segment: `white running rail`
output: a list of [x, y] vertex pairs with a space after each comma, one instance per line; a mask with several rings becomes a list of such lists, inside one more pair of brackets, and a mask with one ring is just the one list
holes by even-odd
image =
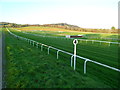
[[[50, 53], [50, 49], [53, 49], [57, 51], [57, 60], [59, 57], [58, 58], [59, 52], [60, 52], [70, 55], [71, 55], [71, 68], [72, 66], [73, 58], [74, 54], [70, 53], [60, 49], [50, 46], [40, 43], [31, 39], [26, 38], [16, 35], [10, 31], [8, 30], [10, 29], [6, 28], [9, 33], [15, 37], [18, 38], [28, 41], [29, 44], [35, 46], [35, 44], [37, 49], [39, 44], [40, 46], [41, 44], [41, 51], [43, 51], [43, 46], [47, 47], [48, 49], [48, 55]], [[80, 56], [76, 55], [76, 57], [81, 59], [84, 60], [84, 74], [86, 74], [86, 69], [87, 65], [86, 64], [88, 61], [94, 63], [108, 68], [116, 71], [120, 72], [120, 69], [119, 69], [106, 65], [93, 60], [91, 60], [87, 58]]]

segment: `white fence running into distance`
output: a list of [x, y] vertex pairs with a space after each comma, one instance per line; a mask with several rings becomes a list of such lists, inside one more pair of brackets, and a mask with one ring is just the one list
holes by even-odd
[[[36, 48], [38, 48], [38, 45], [41, 45], [41, 51], [43, 51], [43, 46], [47, 47], [48, 49], [48, 54], [50, 54], [50, 49], [53, 49], [57, 51], [57, 55], [56, 53], [57, 56], [57, 59], [59, 59], [59, 52], [61, 52], [67, 54], [71, 56], [71, 68], [73, 64], [73, 60], [74, 54], [68, 52], [54, 47], [43, 44], [38, 42], [31, 39], [26, 38], [16, 35], [10, 31], [8, 30], [10, 29], [6, 28], [9, 33], [15, 37], [20, 39], [25, 40], [31, 45], [35, 46], [36, 43]], [[85, 63], [90, 62], [95, 63], [95, 64], [103, 66], [116, 71], [120, 72], [120, 69], [115, 68], [108, 65], [103, 64], [93, 60], [91, 60], [87, 58], [80, 56], [76, 55], [76, 59], [77, 58], [84, 60], [84, 69], [83, 67], [84, 71], [84, 74], [86, 74], [86, 70], [87, 64]], [[76, 61], [74, 64], [75, 66], [73, 67], [76, 67]]]
[[85, 38], [91, 38], [98, 39], [111, 40], [118, 40], [119, 42], [120, 39], [114, 38], [107, 38], [99, 37], [95, 37], [85, 36]]
[[[118, 44], [120, 47], [120, 43], [118, 42], [112, 42], [106, 41], [94, 40], [90, 40], [82, 39], [78, 39], [76, 40], [82, 41], [86, 41], [86, 43], [89, 41], [91, 41], [92, 44], [94, 44], [94, 42], [99, 42], [101, 46], [102, 43], [108, 43], [108, 47], [109, 46], [112, 44]], [[41, 35], [33, 34], [26, 32], [21, 31], [23, 33], [32, 35], [36, 36], [47, 37], [57, 38], [70, 39], [75, 39], [73, 38], [60, 37], [51, 36]], [[16, 29], [14, 29], [19, 31], [21, 30]]]

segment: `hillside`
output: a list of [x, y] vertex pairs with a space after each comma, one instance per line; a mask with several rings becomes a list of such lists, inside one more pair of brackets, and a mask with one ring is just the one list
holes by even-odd
[[81, 27], [78, 26], [65, 23], [57, 23], [55, 24], [45, 24], [42, 26], [50, 26], [54, 27], [63, 28], [70, 29], [70, 28], [74, 29], [77, 28], [77, 29]]
[[93, 29], [83, 28], [78, 26], [65, 23], [61, 23], [51, 24], [42, 24], [44, 25], [36, 24], [31, 24], [33, 25], [29, 24], [20, 24], [12, 23], [4, 22], [0, 22], [0, 27], [5, 27], [3, 26], [12, 27], [22, 27], [33, 26], [37, 26], [42, 27], [40, 26], [45, 27], [51, 27], [60, 28], [68, 30], [71, 30], [83, 32], [87, 32], [100, 33], [118, 33], [118, 29]]

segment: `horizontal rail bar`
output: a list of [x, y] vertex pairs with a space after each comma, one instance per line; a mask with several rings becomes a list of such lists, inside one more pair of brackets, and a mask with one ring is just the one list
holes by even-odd
[[83, 39], [79, 39], [77, 40], [89, 41], [100, 42], [110, 43], [115, 44], [120, 44], [120, 43], [116, 42], [110, 42], [106, 41], [94, 40], [87, 40]]

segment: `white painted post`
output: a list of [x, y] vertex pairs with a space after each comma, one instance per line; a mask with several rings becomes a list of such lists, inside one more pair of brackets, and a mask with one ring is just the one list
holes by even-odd
[[32, 40], [30, 40], [30, 45], [32, 45]]
[[28, 38], [28, 42], [29, 44], [29, 40]]
[[76, 45], [78, 44], [78, 40], [76, 39], [73, 40], [74, 48], [74, 71], [76, 67]]
[[84, 63], [84, 74], [86, 74], [86, 62], [89, 60], [85, 60]]
[[75, 55], [72, 55], [71, 58], [71, 66], [72, 68], [73, 56]]
[[30, 46], [31, 44], [31, 39], [30, 41]]
[[43, 44], [41, 44], [41, 51], [43, 51]]
[[59, 55], [58, 57], [59, 53], [60, 50], [58, 50], [57, 53], [57, 60], [59, 57]]
[[48, 53], [49, 55], [49, 50], [51, 46], [49, 46], [48, 49]]
[[36, 48], [38, 48], [38, 41], [36, 44]]
[[33, 42], [33, 47], [34, 45], [34, 40]]

